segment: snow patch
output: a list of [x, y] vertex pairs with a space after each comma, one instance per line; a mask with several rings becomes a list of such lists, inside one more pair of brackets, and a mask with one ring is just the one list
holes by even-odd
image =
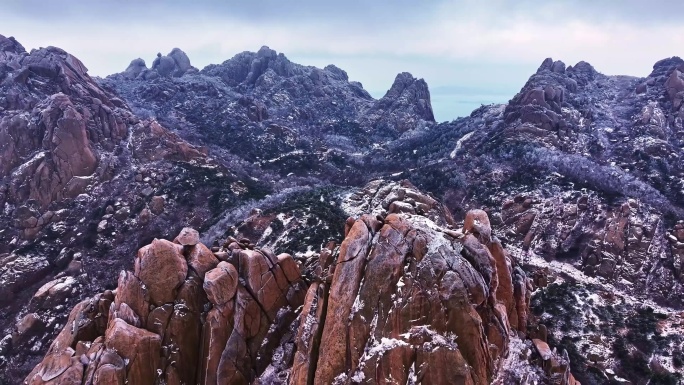
[[458, 140], [454, 149], [450, 154], [450, 159], [454, 159], [458, 152], [462, 147], [463, 143], [467, 140], [473, 135], [475, 131], [471, 131], [459, 139]]

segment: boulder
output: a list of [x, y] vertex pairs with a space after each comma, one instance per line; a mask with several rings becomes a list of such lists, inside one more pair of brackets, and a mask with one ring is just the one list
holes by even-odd
[[168, 56], [161, 56], [161, 54], [158, 54], [157, 59], [154, 60], [153, 64], [151, 69], [156, 71], [159, 75], [163, 77], [167, 77], [171, 76], [174, 72], [176, 65], [174, 59]]
[[176, 237], [174, 241], [181, 245], [186, 246], [193, 246], [199, 244], [199, 234], [196, 230], [187, 227], [182, 229], [178, 236]]
[[200, 277], [204, 279], [205, 274], [210, 270], [214, 268], [218, 265], [219, 261], [212, 251], [202, 244], [200, 242], [191, 248], [188, 257], [188, 266], [195, 271]]
[[184, 282], [187, 275], [188, 267], [184, 257], [181, 252], [181, 246], [168, 241], [155, 239], [150, 245], [144, 247], [139, 250], [135, 262], [135, 275], [146, 285], [150, 298], [150, 302], [155, 305], [159, 306], [174, 300], [177, 288]]
[[144, 60], [139, 58], [131, 61], [131, 62], [124, 72], [124, 77], [131, 80], [136, 78], [144, 71], [148, 69]]
[[206, 273], [204, 280], [203, 287], [210, 302], [215, 305], [220, 306], [224, 305], [234, 297], [236, 293], [238, 284], [238, 273], [234, 266], [225, 262], [220, 262], [217, 267]]
[[664, 85], [667, 93], [671, 100], [674, 100], [677, 96], [678, 93], [684, 91], [684, 74], [675, 68], [667, 79]]
[[105, 343], [106, 347], [114, 350], [123, 358], [127, 361], [127, 383], [138, 384], [150, 384], [154, 383], [157, 377], [157, 370], [161, 367], [160, 359], [161, 339], [159, 335], [130, 325], [123, 320], [117, 318], [112, 321], [107, 330], [105, 337]]
[[68, 276], [63, 278], [57, 279], [49, 282], [42, 286], [34, 295], [32, 299], [32, 303], [41, 308], [47, 309], [64, 303], [66, 300], [74, 295], [77, 288], [77, 281], [72, 277]]
[[174, 61], [176, 69], [174, 76], [181, 76], [189, 70], [193, 68], [190, 63], [190, 60], [186, 53], [178, 48], [174, 48], [169, 54], [168, 56], [172, 58]]
[[165, 202], [165, 198], [162, 196], [153, 196], [151, 199], [149, 206], [149, 210], [154, 214], [156, 215], [160, 215], [164, 212]]

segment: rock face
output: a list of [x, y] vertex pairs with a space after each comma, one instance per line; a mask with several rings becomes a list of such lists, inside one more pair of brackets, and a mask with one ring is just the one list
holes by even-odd
[[[353, 197], [369, 212], [350, 222], [344, 240], [338, 248], [334, 243], [321, 251], [315, 281], [306, 284], [293, 257], [253, 247], [230, 237], [215, 255], [202, 244], [187, 245], [157, 239], [137, 253], [135, 272], [122, 272], [115, 292], [107, 291], [77, 305], [71, 313], [70, 322], [52, 344], [44, 360], [25, 379], [26, 384], [60, 383], [81, 384], [168, 383], [227, 384], [345, 384], [368, 382], [489, 384], [499, 374], [500, 362], [507, 358], [512, 334], [526, 335], [529, 281], [501, 247], [490, 228], [464, 231], [453, 229], [453, 220], [441, 204], [406, 182], [401, 184], [375, 181]], [[210, 261], [200, 272], [192, 265], [197, 253], [211, 253]], [[401, 202], [422, 214], [401, 212]], [[559, 359], [554, 353], [543, 351], [544, 360]], [[193, 229], [184, 229], [176, 240], [193, 233]], [[488, 241], [482, 244], [480, 231], [491, 235]], [[570, 383], [566, 364], [563, 383]], [[521, 281], [523, 286], [512, 290]]]
[[[376, 216], [367, 213], [353, 223], [340, 247], [336, 263], [329, 267], [331, 276], [327, 298], [319, 295], [320, 286], [311, 286], [303, 312], [309, 317], [300, 327], [299, 335], [312, 335], [307, 326], [315, 325], [313, 332], [320, 332], [320, 344], [314, 380], [317, 384], [397, 381], [406, 384], [411, 377], [414, 381], [435, 384], [459, 383], [480, 384], [490, 383], [496, 371], [496, 361], [508, 354], [508, 336], [513, 331], [508, 320], [512, 315], [516, 320], [514, 292], [497, 290], [499, 280], [509, 287], [513, 286], [511, 262], [504, 253], [497, 253], [498, 262], [487, 247], [500, 247], [497, 240], [483, 245], [475, 236], [447, 229], [451, 225], [441, 206], [433, 199], [417, 192], [411, 185], [376, 184], [367, 188], [374, 191], [374, 199], [385, 204], [376, 210]], [[297, 355], [292, 376], [299, 378], [312, 369], [317, 357]], [[424, 214], [407, 214], [400, 202]], [[314, 318], [322, 302], [327, 305], [321, 316]], [[527, 301], [524, 291], [518, 293], [523, 303]], [[302, 347], [313, 344], [314, 340], [302, 342]]]
[[[409, 73], [404, 72], [397, 75], [393, 84], [389, 91], [369, 111], [362, 119], [375, 129], [395, 131], [401, 133], [413, 129], [420, 124], [420, 121], [431, 122], [435, 122], [430, 100], [430, 95], [427, 84], [423, 79], [417, 80]], [[386, 119], [386, 115], [392, 116], [390, 119]]]
[[151, 244], [139, 250], [135, 272], [122, 272], [115, 294], [109, 291], [80, 303], [73, 309], [67, 326], [52, 344], [46, 357], [26, 378], [26, 384], [62, 383], [77, 384], [151, 384], [155, 383], [182, 384], [251, 383], [269, 361], [284, 329], [289, 328], [304, 300], [306, 286], [292, 257], [286, 254], [275, 256], [265, 250], [244, 249], [236, 242], [228, 245], [230, 252], [221, 254], [230, 262], [214, 260], [204, 278], [189, 262], [200, 249], [207, 249], [203, 244], [185, 245], [155, 239]]

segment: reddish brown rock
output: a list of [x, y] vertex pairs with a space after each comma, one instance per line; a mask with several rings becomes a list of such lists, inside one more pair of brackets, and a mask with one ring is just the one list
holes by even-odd
[[399, 201], [394, 201], [389, 205], [388, 212], [393, 213], [404, 213], [415, 214], [415, 207], [411, 204]]
[[233, 303], [225, 305], [225, 311], [218, 307], [211, 309], [207, 315], [203, 328], [202, 335], [201, 365], [199, 368], [199, 384], [218, 384], [218, 367], [224, 349], [232, 332], [232, 324], [231, 326]]
[[202, 244], [200, 243], [191, 247], [191, 248], [188, 254], [188, 266], [197, 273], [200, 278], [204, 278], [205, 274], [210, 270], [214, 268], [218, 265], [219, 261], [211, 250]]
[[150, 312], [147, 321], [147, 329], [159, 335], [163, 339], [169, 322], [172, 314], [173, 314], [174, 308], [172, 304], [166, 304], [156, 308]]
[[117, 292], [114, 301], [114, 308], [117, 308], [123, 304], [127, 305], [141, 321], [141, 326], [145, 326], [149, 311], [148, 292], [141, 281], [131, 272], [122, 271], [119, 276]]
[[141, 327], [143, 325], [143, 321], [126, 303], [122, 303], [117, 306], [115, 303], [112, 303], [110, 310], [110, 318], [113, 319], [118, 318], [133, 326], [137, 327]]
[[201, 280], [195, 276], [188, 279], [179, 291], [177, 300], [179, 304], [175, 306], [164, 333], [163, 344], [168, 350], [169, 354], [166, 360], [169, 364], [164, 373], [167, 384], [189, 384], [196, 381], [199, 358], [202, 323], [200, 314], [206, 302], [206, 297], [202, 288]]
[[323, 315], [326, 309], [326, 288], [325, 284], [314, 283], [309, 287], [302, 312], [300, 318], [300, 323], [296, 337], [297, 349], [294, 359], [291, 375], [291, 384], [296, 385], [304, 385], [308, 384], [309, 380], [314, 378], [315, 372], [315, 368], [314, 364], [318, 358], [317, 355], [321, 337], [323, 325]]
[[298, 266], [290, 254], [281, 254], [276, 257], [277, 258], [277, 262], [284, 274], [286, 279], [291, 283], [295, 282], [301, 279], [301, 273]]
[[221, 262], [217, 267], [207, 273], [206, 273], [203, 285], [205, 291], [210, 302], [215, 305], [220, 306], [224, 305], [234, 297], [237, 290], [238, 282], [238, 273], [234, 266], [225, 262]]
[[112, 300], [103, 295], [98, 295], [93, 298], [81, 302], [72, 309], [65, 327], [51, 344], [47, 354], [43, 361], [35, 367], [33, 371], [26, 377], [25, 383], [38, 385], [53, 380], [57, 383], [62, 380], [66, 384], [79, 383], [83, 372], [82, 364], [77, 357], [73, 357], [75, 352], [72, 347], [77, 345], [77, 341], [92, 341], [98, 336], [104, 334], [106, 325], [107, 313]]
[[[448, 229], [438, 230], [436, 223], [451, 223], [438, 212], [430, 211], [426, 217], [403, 213], [386, 215], [379, 228], [367, 217], [357, 221], [349, 231], [342, 245], [330, 286], [326, 309], [322, 313], [313, 307], [326, 297], [310, 288], [298, 333], [304, 338], [298, 342], [303, 352], [296, 354], [292, 372], [294, 383], [311, 381], [312, 366], [306, 362], [311, 350], [308, 344], [315, 340], [320, 320], [324, 320], [317, 364], [313, 380], [314, 384], [367, 382], [372, 383], [409, 382], [409, 376], [430, 384], [450, 384], [454, 382], [473, 384], [486, 384], [491, 382], [497, 370], [497, 360], [508, 355], [509, 335], [512, 331], [508, 318], [509, 308], [518, 322], [518, 305], [526, 317], [528, 296], [526, 291], [515, 295], [511, 264], [497, 239], [492, 236], [488, 218], [484, 212], [471, 212], [464, 236]], [[525, 275], [518, 275], [519, 284], [526, 285]], [[399, 194], [395, 194], [390, 204], [399, 201]], [[525, 318], [522, 330], [527, 326]]]
[[45, 324], [36, 313], [29, 313], [20, 320], [16, 325], [16, 332], [13, 336], [12, 340], [13, 340], [12, 344], [16, 346], [28, 337], [34, 334], [38, 333], [44, 328]]
[[320, 351], [325, 352], [325, 356], [319, 356], [315, 377], [315, 381], [320, 384], [331, 383], [336, 376], [343, 372], [347, 355], [346, 341], [348, 336], [347, 321], [351, 312], [362, 276], [363, 269], [365, 265], [372, 235], [365, 223], [361, 220], [357, 220], [342, 243], [332, 283], [330, 288], [327, 311], [328, 322], [324, 325]]
[[165, 204], [165, 200], [164, 197], [160, 196], [153, 196], [151, 200], [149, 205], [149, 209], [153, 214], [157, 215], [161, 215], [164, 211]]
[[495, 261], [496, 265], [496, 272], [498, 276], [498, 284], [496, 288], [496, 299], [504, 304], [508, 321], [513, 329], [524, 331], [524, 329], [518, 329], [518, 323], [517, 308], [514, 297], [514, 292], [512, 276], [512, 267], [510, 259], [498, 240], [495, 240], [488, 245], [489, 250]]
[[463, 230], [464, 233], [473, 232], [478, 235], [485, 244], [490, 241], [491, 233], [491, 227], [489, 219], [487, 213], [482, 210], [470, 210], [466, 215]]
[[178, 236], [174, 240], [174, 241], [184, 246], [193, 246], [199, 244], [199, 233], [194, 229], [186, 227], [182, 229]]
[[571, 385], [579, 383], [574, 378], [570, 372], [569, 361], [565, 352], [563, 356], [558, 355], [555, 351], [552, 351], [548, 344], [541, 340], [535, 338], [531, 340], [537, 353], [541, 359], [541, 365], [549, 377], [550, 381], [563, 384]]
[[179, 248], [180, 246], [168, 241], [155, 239], [151, 244], [140, 249], [135, 262], [135, 275], [146, 285], [150, 298], [150, 302], [156, 305], [160, 305], [174, 301], [176, 290], [184, 281], [187, 275], [188, 266]]
[[150, 384], [154, 383], [157, 377], [157, 371], [160, 367], [159, 353], [161, 348], [161, 338], [156, 334], [130, 325], [120, 319], [114, 319], [109, 326], [105, 335], [105, 345], [109, 348], [113, 349], [125, 359], [128, 360], [127, 369], [127, 379], [129, 383]]
[[114, 385], [124, 385], [126, 380], [126, 366], [124, 360], [117, 353], [110, 349], [106, 349], [102, 344], [93, 344], [94, 348], [99, 345], [100, 349], [91, 349], [88, 353], [88, 357], [94, 356], [94, 359], [89, 362], [88, 369], [84, 377], [85, 381], [92, 381], [93, 384]]

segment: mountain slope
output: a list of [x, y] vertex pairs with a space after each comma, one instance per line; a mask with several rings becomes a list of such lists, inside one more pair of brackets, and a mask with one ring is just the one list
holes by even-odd
[[[569, 352], [573, 374], [585, 385], [627, 379], [635, 383], [681, 381], [682, 333], [672, 332], [682, 308], [684, 241], [682, 168], [684, 100], [683, 61], [677, 57], [658, 62], [648, 77], [605, 76], [583, 61], [571, 67], [548, 58], [508, 104], [484, 106], [453, 122], [434, 123], [427, 84], [406, 73], [399, 74], [387, 95], [376, 101], [342, 70], [332, 65], [322, 69], [299, 65], [266, 47], [197, 71], [179, 48], [157, 58], [149, 68], [138, 58], [122, 73], [91, 80], [81, 62], [55, 47], [27, 53], [15, 40], [2, 38], [0, 68], [2, 120], [0, 124], [3, 211], [0, 250], [0, 284], [10, 310], [1, 321], [5, 334], [0, 353], [11, 379], [21, 379], [37, 361], [23, 346], [42, 354], [65, 318], [70, 305], [113, 286], [118, 271], [130, 267], [130, 255], [155, 237], [171, 238], [186, 224], [201, 229], [204, 243], [220, 245], [229, 235], [260, 247], [292, 252], [306, 283], [316, 282], [319, 251], [329, 242], [344, 237], [341, 218], [361, 215], [363, 202], [348, 199], [371, 179], [408, 180], [440, 201], [458, 224], [469, 210], [485, 208], [499, 239], [515, 261], [532, 275], [534, 283], [528, 335]], [[40, 305], [51, 290], [67, 300], [66, 306]], [[530, 346], [512, 338], [509, 347], [523, 354]], [[509, 356], [502, 372], [516, 372]], [[619, 318], [633, 318], [636, 323], [620, 323]], [[30, 297], [45, 282], [36, 299]]]
[[[0, 300], [3, 309], [0, 324], [5, 333], [0, 346], [0, 361], [7, 381], [23, 377], [38, 360], [33, 354], [43, 352], [66, 318], [67, 309], [91, 292], [113, 286], [118, 271], [129, 266], [129, 254], [155, 237], [168, 236], [186, 225], [207, 228], [221, 211], [246, 199], [263, 196], [267, 190], [251, 179], [237, 176], [208, 156], [204, 148], [190, 144], [154, 121], [137, 117], [119, 97], [103, 89], [88, 76], [85, 67], [78, 59], [58, 48], [48, 47], [27, 53], [17, 41], [0, 35], [0, 206]], [[47, 302], [41, 296], [48, 292], [56, 294]]]

